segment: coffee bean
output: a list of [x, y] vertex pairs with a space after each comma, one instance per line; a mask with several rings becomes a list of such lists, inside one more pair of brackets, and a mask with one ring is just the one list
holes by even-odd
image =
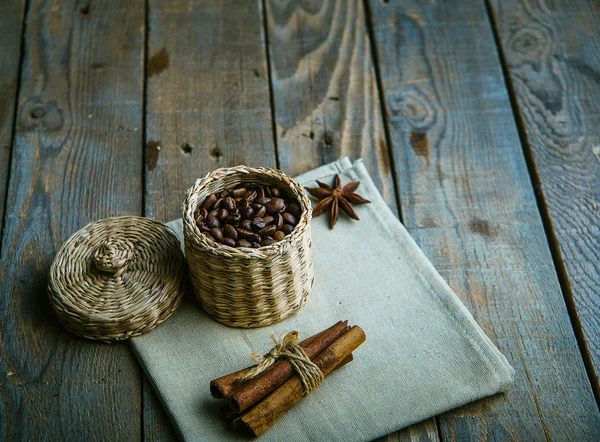
[[246, 230], [252, 230], [252, 221], [250, 220], [245, 220], [241, 222], [241, 227]]
[[223, 208], [223, 209], [220, 210], [218, 215], [218, 219], [221, 221], [225, 220], [229, 214], [227, 210]]
[[261, 246], [261, 244], [257, 242], [252, 242], [252, 248], [260, 248]]
[[238, 238], [238, 234], [235, 228], [229, 224], [225, 224], [223, 227], [223, 234], [227, 237], [237, 240]]
[[275, 217], [275, 225], [277, 228], [277, 230], [280, 230], [284, 222], [284, 219], [282, 215], [278, 213]]
[[280, 212], [284, 210], [285, 210], [286, 206], [285, 201], [281, 198], [274, 198], [265, 204], [268, 213], [272, 214]]
[[224, 198], [229, 195], [229, 191], [228, 190], [224, 190], [219, 193], [218, 192], [218, 197], [220, 198]]
[[273, 196], [271, 194], [271, 191], [269, 187], [264, 187], [264, 190], [265, 196], [269, 197]]
[[234, 209], [236, 205], [234, 200], [231, 196], [227, 196], [224, 200], [223, 204], [224, 208], [225, 208], [230, 211]]
[[239, 214], [231, 214], [225, 219], [227, 223], [234, 225], [236, 225], [240, 223], [241, 219], [241, 215]]
[[264, 206], [265, 205], [271, 201], [271, 198], [265, 196], [265, 197], [256, 198], [254, 201], [256, 203]]
[[247, 219], [251, 219], [254, 215], [254, 209], [250, 206], [249, 206], [241, 210], [241, 212], [242, 216]]
[[242, 182], [236, 186], [236, 189], [240, 188], [244, 188], [247, 189], [253, 186], [252, 185], [252, 184], [248, 182]]
[[250, 241], [255, 242], [259, 242], [261, 238], [257, 234], [247, 230], [238, 228], [237, 230], [236, 228], [239, 237], [244, 239], [248, 239]]
[[280, 230], [277, 230], [273, 235], [273, 239], [277, 241], [278, 241], [282, 240], [285, 236], [285, 233]]
[[264, 216], [263, 219], [264, 220], [266, 225], [273, 223], [274, 219], [274, 217], [270, 215], [266, 215], [268, 216]]
[[214, 238], [211, 234], [210, 231], [203, 231], [202, 233], [207, 237], [212, 240], [214, 240]]
[[259, 206], [259, 210], [255, 209], [255, 217], [264, 217], [267, 213], [267, 211], [265, 207], [263, 206]]
[[209, 211], [208, 217], [218, 217], [218, 216], [220, 212], [218, 209], [214, 209], [213, 211], [212, 209], [210, 213]]
[[213, 206], [214, 209], [219, 209], [221, 206], [224, 200], [224, 198], [219, 198], [215, 203]]
[[261, 187], [256, 190], [257, 192], [257, 197], [261, 198], [265, 197], [265, 191], [263, 187]]
[[248, 202], [249, 203], [253, 201], [257, 196], [257, 192], [254, 190], [253, 190], [246, 192], [247, 193], [243, 196], [243, 200]]
[[277, 198], [281, 197], [282, 193], [280, 189], [276, 187], [271, 187], [270, 189], [272, 197], [277, 197]]
[[266, 237], [261, 240], [261, 246], [268, 246], [276, 243], [277, 241], [274, 239], [270, 237]]
[[285, 233], [286, 235], [289, 234], [293, 231], [294, 227], [292, 225], [288, 224], [284, 224], [281, 229], [281, 231]]
[[294, 226], [297, 224], [297, 220], [296, 219], [291, 213], [285, 212], [282, 216], [285, 223]]
[[213, 238], [217, 240], [219, 240], [223, 238], [223, 233], [221, 229], [217, 228], [213, 228], [210, 232]]
[[262, 229], [258, 231], [258, 233], [261, 237], [272, 236], [277, 230], [276, 226], [272, 225], [268, 226], [267, 226]]
[[201, 222], [203, 223], [198, 224], [198, 228], [202, 231], [210, 231], [210, 229], [205, 222]]
[[220, 242], [225, 245], [229, 246], [230, 247], [234, 247], [236, 246], [236, 242], [234, 239], [226, 237], [224, 237]]
[[244, 247], [249, 248], [251, 247], [251, 243], [245, 239], [239, 239], [236, 244], [239, 247]]
[[213, 216], [209, 216], [206, 223], [208, 227], [212, 228], [216, 228], [220, 227], [220, 222], [217, 218]]
[[231, 191], [230, 192], [230, 196], [231, 194], [234, 198], [238, 198], [243, 196], [246, 192], [247, 191], [246, 188], [240, 187], [242, 188], [237, 188]]
[[290, 204], [289, 203], [287, 210], [290, 213], [297, 219], [299, 219], [301, 216], [301, 208], [299, 204], [295, 202]]
[[195, 219], [195, 221], [197, 225], [203, 222], [204, 220], [204, 219], [201, 215], [197, 215]]
[[266, 224], [265, 220], [259, 217], [255, 217], [252, 221], [252, 227], [254, 230], [258, 230], [263, 229], [266, 225]]
[[210, 209], [215, 202], [216, 202], [217, 198], [215, 194], [210, 194], [204, 201], [201, 207], [203, 208]]

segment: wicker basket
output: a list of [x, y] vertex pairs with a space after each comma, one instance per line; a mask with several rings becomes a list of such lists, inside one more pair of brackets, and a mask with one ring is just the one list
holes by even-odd
[[145, 333], [168, 318], [179, 305], [184, 292], [185, 272], [185, 261], [176, 235], [165, 225], [146, 218], [129, 216], [108, 218], [91, 223], [71, 236], [62, 246], [56, 256], [50, 269], [48, 290], [51, 306], [62, 324], [70, 331], [83, 337], [107, 342], [122, 340]]
[[[198, 181], [188, 190], [184, 201], [183, 218], [185, 249], [191, 280], [195, 294], [205, 311], [214, 319], [229, 326], [249, 328], [265, 326], [282, 320], [298, 311], [306, 301], [311, 291], [314, 281], [310, 224], [312, 210], [309, 199], [300, 185], [279, 170], [237, 166], [230, 168], [217, 169]], [[302, 210], [300, 220], [290, 235], [275, 244], [254, 249], [246, 248], [234, 248], [220, 244], [202, 235], [194, 220], [194, 211], [210, 194], [235, 186], [242, 182], [248, 182], [263, 185], [275, 185], [281, 188], [287, 198], [297, 198]]]

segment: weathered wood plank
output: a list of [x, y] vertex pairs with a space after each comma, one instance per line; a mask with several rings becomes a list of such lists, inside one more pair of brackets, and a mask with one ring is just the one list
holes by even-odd
[[[149, 4], [149, 59], [147, 67], [146, 165], [146, 214], [163, 221], [180, 217], [180, 206], [185, 191], [200, 177], [213, 169], [241, 164], [267, 166], [276, 166], [269, 95], [266, 53], [264, 46], [262, 13], [259, 2], [241, 2], [233, 0], [162, 1], [151, 0]], [[145, 385], [144, 404], [144, 435], [146, 440], [170, 440], [175, 436], [158, 402]], [[186, 44], [182, 44], [181, 29], [186, 29], [185, 40]]]
[[363, 3], [359, 0], [330, 0], [313, 4], [267, 1], [266, 16], [268, 31], [274, 108], [276, 124], [279, 161], [281, 169], [294, 176], [344, 156], [354, 159], [361, 157], [387, 203], [396, 210], [397, 206], [386, 139], [382, 124], [381, 111], [368, 38]]
[[558, 1], [545, 5], [540, 1], [512, 1], [491, 2], [494, 20], [504, 54], [520, 117], [526, 133], [526, 148], [530, 150], [530, 158], [540, 184], [540, 194], [557, 242], [559, 269], [564, 272], [566, 296], [574, 305], [586, 352], [590, 362], [591, 376], [599, 398], [600, 393], [600, 276], [600, 116], [600, 5], [595, 1]]
[[[362, 157], [382, 195], [393, 210], [398, 212], [393, 180], [371, 52], [363, 3], [359, 0], [332, 0], [313, 4], [266, 1], [266, 18], [279, 163], [281, 169], [293, 176], [345, 156], [355, 159]], [[437, 429], [433, 419], [391, 436], [391, 440], [437, 440]]]
[[0, 85], [0, 249], [1, 243], [5, 202], [9, 173], [9, 167], [14, 121], [14, 112], [18, 81], [18, 74], [20, 64], [22, 29], [26, 0], [8, 0], [0, 3], [0, 28], [2, 32], [0, 39]]
[[55, 252], [69, 235], [90, 221], [110, 215], [141, 213], [142, 140], [139, 128], [142, 122], [142, 82], [144, 19], [143, 1], [120, 3], [104, 1], [82, 4], [71, 1], [56, 2], [33, 0], [28, 9], [16, 131], [8, 194], [0, 273], [0, 407], [0, 432], [5, 440], [135, 440], [140, 438], [141, 394], [140, 369], [127, 345], [107, 345], [81, 339], [65, 331], [51, 313], [46, 296], [47, 273]]
[[600, 418], [571, 326], [536, 203], [505, 86], [492, 32], [483, 1], [440, 2], [398, 1], [381, 2], [372, 0], [370, 4], [386, 106], [394, 150], [405, 224], [435, 266], [464, 301], [478, 322], [509, 359], [517, 371], [515, 384], [506, 394], [483, 400], [441, 416], [439, 420], [443, 440], [594, 440], [600, 432]]

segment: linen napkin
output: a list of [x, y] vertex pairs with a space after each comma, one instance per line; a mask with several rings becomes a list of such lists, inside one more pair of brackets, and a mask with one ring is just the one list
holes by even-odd
[[[472, 316], [435, 269], [381, 197], [360, 160], [353, 164], [346, 158], [296, 177], [302, 185], [315, 186], [315, 179], [329, 183], [338, 172], [343, 182], [362, 181], [357, 192], [373, 203], [356, 207], [360, 223], [341, 214], [334, 231], [329, 229], [326, 215], [312, 219], [313, 254], [315, 285], [310, 298], [298, 314], [280, 323], [264, 328], [247, 330], [227, 327], [212, 320], [199, 308], [192, 296], [187, 296], [172, 317], [150, 332], [130, 341], [180, 436], [185, 440], [248, 440], [246, 436], [232, 431], [220, 416], [221, 401], [213, 400], [209, 391], [210, 380], [251, 365], [250, 352], [265, 353], [271, 348], [270, 334], [298, 330], [304, 338], [325, 329], [339, 320], [347, 319], [365, 330], [367, 341], [354, 352], [354, 361], [331, 375], [312, 395], [304, 399], [262, 436], [261, 441], [357, 441], [370, 440], [475, 400], [503, 391], [512, 383], [514, 371], [505, 358], [476, 323]], [[182, 238], [181, 219], [168, 224]]]

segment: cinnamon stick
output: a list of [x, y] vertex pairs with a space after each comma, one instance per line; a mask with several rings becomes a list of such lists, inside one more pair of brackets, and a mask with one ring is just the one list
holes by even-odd
[[[221, 408], [221, 413], [224, 419], [229, 422], [233, 422], [236, 419], [241, 416], [241, 413], [237, 413], [232, 409], [228, 403], [225, 403]], [[350, 354], [345, 358], [337, 365], [331, 370], [330, 374], [342, 367], [353, 361], [353, 354]]]
[[[292, 408], [303, 396], [303, 387], [299, 376], [293, 376], [276, 390], [234, 421], [234, 427], [245, 430], [253, 436], [258, 437], [271, 427], [275, 421]], [[367, 339], [364, 332], [359, 326], [354, 326], [316, 357], [313, 361], [322, 371], [324, 375], [328, 375], [334, 367], [342, 361]]]
[[[298, 345], [302, 346], [310, 358], [314, 357], [341, 335], [348, 328], [347, 321], [340, 321], [331, 327], [304, 340]], [[214, 399], [228, 398], [236, 389], [240, 387], [240, 382], [249, 371], [255, 367], [254, 365], [214, 380], [210, 382], [210, 391]], [[281, 365], [287, 365], [290, 371], [289, 375], [281, 381], [277, 380], [279, 383], [275, 388], [280, 385], [291, 376], [291, 365], [285, 361], [278, 361], [254, 379], [261, 378], [265, 376], [272, 376], [281, 370]], [[250, 388], [256, 388], [255, 384]], [[261, 398], [268, 393], [267, 391]]]

